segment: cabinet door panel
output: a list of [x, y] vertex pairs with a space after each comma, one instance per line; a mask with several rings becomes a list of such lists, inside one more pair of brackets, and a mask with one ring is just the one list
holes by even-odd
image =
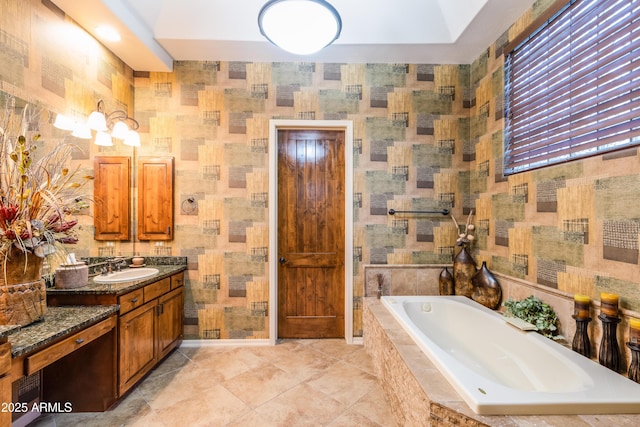
[[[12, 385], [11, 378], [8, 374], [4, 376], [0, 376], [0, 398], [2, 399], [2, 403], [12, 403]], [[5, 410], [0, 412], [0, 426], [11, 426], [12, 420], [12, 411]]]
[[173, 236], [173, 177], [174, 161], [173, 157], [140, 157], [138, 164], [138, 239], [143, 240], [171, 240]]
[[106, 157], [97, 156], [94, 160], [94, 191], [95, 209], [94, 216], [95, 240], [129, 240], [130, 208], [130, 180], [131, 170], [129, 157], [118, 156]]
[[159, 360], [174, 348], [181, 341], [183, 334], [183, 288], [181, 287], [163, 296], [159, 300], [159, 305], [158, 330]]
[[133, 385], [147, 372], [155, 365], [157, 359], [155, 348], [156, 308], [158, 304], [154, 301], [143, 306], [120, 317], [119, 336], [119, 391], [121, 395]]

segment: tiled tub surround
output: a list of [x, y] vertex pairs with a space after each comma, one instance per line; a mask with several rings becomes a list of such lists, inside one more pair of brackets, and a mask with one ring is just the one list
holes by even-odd
[[372, 358], [375, 373], [384, 391], [399, 425], [410, 426], [524, 426], [538, 425], [559, 426], [593, 426], [604, 427], [630, 425], [640, 425], [640, 415], [488, 415], [486, 416], [475, 414], [462, 399], [445, 378], [379, 300], [374, 297], [365, 298], [363, 314], [365, 348]]
[[[445, 266], [452, 272], [452, 265], [368, 265], [364, 267], [365, 275], [365, 297], [375, 297], [377, 290], [377, 275], [382, 274], [384, 278], [384, 286], [383, 295], [438, 295], [438, 277]], [[559, 320], [559, 332], [566, 340], [565, 344], [570, 345], [576, 330], [575, 321], [572, 317], [574, 310], [574, 304], [573, 295], [545, 286], [493, 272], [502, 287], [503, 296], [502, 301], [509, 299], [520, 300], [532, 295], [549, 304], [557, 313]], [[619, 315], [622, 321], [618, 324], [617, 335], [622, 358], [621, 363], [624, 376], [631, 360], [631, 353], [625, 343], [628, 339], [629, 317], [640, 318], [640, 313], [625, 309], [622, 300]], [[591, 315], [592, 321], [588, 324], [592, 359], [597, 360], [599, 347], [602, 335], [601, 321], [597, 318], [600, 311], [600, 302], [591, 300]], [[500, 311], [505, 310], [501, 306]]]
[[640, 413], [640, 385], [593, 361], [537, 333], [521, 331], [506, 322], [503, 316], [463, 296], [382, 296], [382, 303], [409, 334], [475, 413], [486, 415], [573, 414], [603, 414]]

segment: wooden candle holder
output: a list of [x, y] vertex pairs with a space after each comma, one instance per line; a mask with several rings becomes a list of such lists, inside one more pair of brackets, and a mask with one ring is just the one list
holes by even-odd
[[592, 319], [589, 317], [585, 318], [574, 315], [573, 317], [576, 322], [576, 332], [573, 339], [572, 345], [572, 349], [582, 355], [588, 358], [591, 358], [591, 345], [588, 333], [588, 324]]
[[631, 351], [631, 356], [632, 356], [630, 364], [628, 371], [628, 378], [635, 382], [640, 383], [640, 344], [630, 343], [632, 342], [627, 342], [626, 345]]
[[609, 368], [616, 372], [621, 372], [621, 354], [617, 339], [617, 325], [621, 320], [617, 317], [608, 316], [604, 314], [600, 314], [598, 317], [602, 322], [603, 334], [600, 346], [599, 355], [599, 363], [604, 366]]

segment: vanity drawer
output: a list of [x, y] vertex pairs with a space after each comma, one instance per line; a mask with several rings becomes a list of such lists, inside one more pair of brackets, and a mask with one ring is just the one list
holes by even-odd
[[144, 288], [144, 301], [148, 302], [170, 291], [171, 287], [170, 278], [166, 278], [159, 281], [149, 285]]
[[105, 334], [116, 327], [117, 321], [116, 316], [112, 314], [109, 318], [72, 335], [57, 343], [50, 346], [45, 349], [26, 358], [25, 369], [26, 375], [30, 375], [57, 361], [65, 356], [82, 347]]
[[7, 342], [0, 346], [0, 376], [4, 375], [5, 373], [9, 372], [11, 365], [11, 343]]
[[119, 297], [120, 315], [124, 314], [140, 306], [144, 303], [144, 292], [142, 287]]
[[171, 290], [173, 290], [179, 287], [184, 285], [184, 272], [180, 272], [182, 273], [174, 274], [171, 278]]

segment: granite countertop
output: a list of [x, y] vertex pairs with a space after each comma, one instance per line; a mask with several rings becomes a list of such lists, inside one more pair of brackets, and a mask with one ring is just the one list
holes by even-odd
[[48, 306], [44, 319], [21, 328], [8, 336], [8, 340], [11, 344], [12, 357], [18, 357], [38, 350], [47, 346], [59, 338], [81, 330], [88, 326], [105, 319], [119, 310], [119, 305], [97, 305], [95, 306]]
[[14, 332], [20, 328], [20, 326], [16, 325], [0, 325], [0, 338], [3, 338]]
[[150, 267], [158, 269], [159, 273], [153, 276], [138, 280], [129, 281], [118, 283], [97, 283], [90, 277], [87, 286], [69, 289], [47, 288], [47, 293], [60, 295], [79, 294], [114, 294], [119, 295], [124, 294], [139, 288], [171, 276], [187, 269], [187, 265], [151, 265], [147, 264], [146, 267]]

